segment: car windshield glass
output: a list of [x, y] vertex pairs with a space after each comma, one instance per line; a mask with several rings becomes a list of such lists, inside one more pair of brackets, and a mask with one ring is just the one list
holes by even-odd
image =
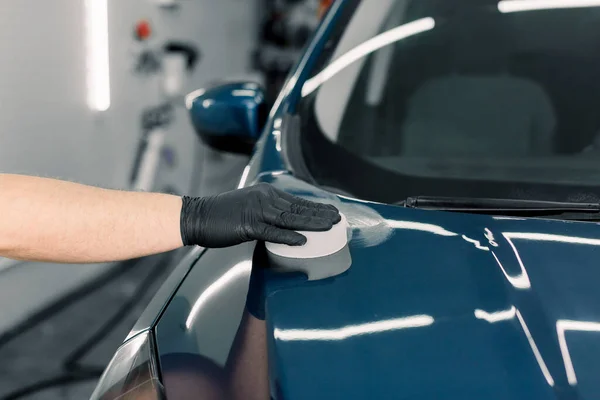
[[302, 150], [307, 166], [316, 181], [370, 200], [391, 202], [418, 195], [512, 198], [532, 198], [544, 200], [598, 201], [600, 170], [600, 28], [600, 2], [572, 0], [562, 2], [538, 0], [346, 0], [336, 15], [330, 35], [309, 78], [303, 85], [298, 111], [302, 122]]

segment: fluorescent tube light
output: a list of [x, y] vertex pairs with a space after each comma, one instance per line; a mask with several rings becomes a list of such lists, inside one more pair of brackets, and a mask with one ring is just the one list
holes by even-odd
[[88, 106], [95, 111], [106, 111], [110, 106], [110, 85], [109, 52], [108, 15], [108, 0], [85, 0], [86, 55], [87, 89], [88, 90], [87, 99]]

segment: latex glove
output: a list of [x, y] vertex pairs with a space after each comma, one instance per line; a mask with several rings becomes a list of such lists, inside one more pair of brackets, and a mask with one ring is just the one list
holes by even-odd
[[228, 247], [248, 241], [258, 240], [295, 246], [306, 244], [306, 237], [296, 232], [296, 230], [311, 231], [325, 231], [341, 220], [338, 210], [334, 206], [312, 202], [293, 196], [265, 183], [220, 194], [215, 196], [198, 198], [184, 197], [180, 223], [183, 245], [198, 245], [210, 248]]

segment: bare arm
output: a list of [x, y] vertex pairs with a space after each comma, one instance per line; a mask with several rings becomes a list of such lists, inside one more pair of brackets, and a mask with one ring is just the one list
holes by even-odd
[[168, 251], [182, 246], [180, 227], [181, 198], [171, 195], [110, 190], [57, 180], [17, 175], [0, 174], [0, 256], [17, 259], [71, 263], [88, 263], [123, 260]]
[[0, 256], [17, 259], [69, 263], [87, 263], [116, 261], [155, 254], [175, 249], [184, 245], [198, 245], [206, 247], [227, 247], [254, 240], [261, 240], [292, 245], [303, 245], [307, 240], [297, 230], [328, 230], [342, 218], [333, 206], [314, 203], [290, 195], [267, 184], [261, 184], [209, 197], [195, 198], [153, 193], [128, 192], [104, 189], [58, 180], [17, 175], [0, 174]]

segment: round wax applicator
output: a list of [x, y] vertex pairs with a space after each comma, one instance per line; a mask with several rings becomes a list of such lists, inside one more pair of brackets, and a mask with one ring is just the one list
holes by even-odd
[[302, 246], [289, 246], [270, 243], [266, 243], [267, 255], [269, 262], [269, 266], [273, 271], [286, 272], [301, 272], [307, 276], [309, 281], [324, 279], [340, 275], [349, 269], [352, 262], [348, 244], [347, 228], [348, 226], [346, 218], [342, 215], [342, 220], [328, 231], [322, 232], [299, 232], [307, 237], [307, 243]]
[[310, 259], [328, 256], [336, 253], [345, 247], [348, 241], [347, 232], [348, 223], [346, 217], [341, 213], [341, 220], [328, 231], [318, 232], [298, 231], [307, 238], [307, 242], [301, 246], [290, 246], [266, 242], [265, 246], [268, 251], [273, 254], [281, 257], [299, 259]]

